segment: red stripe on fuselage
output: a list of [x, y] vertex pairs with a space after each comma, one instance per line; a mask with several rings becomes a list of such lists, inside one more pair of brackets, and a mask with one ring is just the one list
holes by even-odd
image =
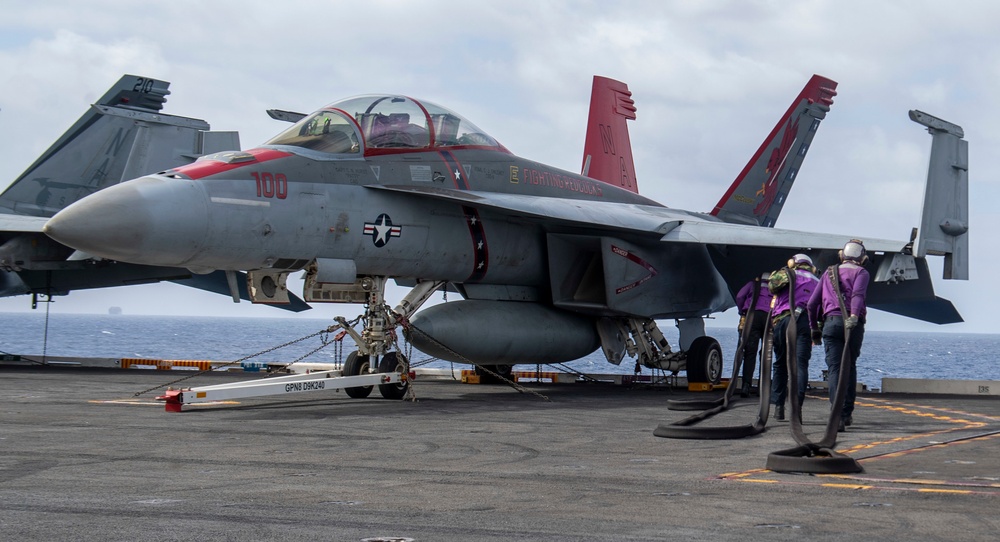
[[213, 160], [202, 160], [188, 165], [173, 169], [172, 173], [178, 173], [195, 180], [207, 177], [242, 167], [255, 165], [272, 160], [281, 158], [291, 156], [291, 153], [270, 149], [252, 149], [245, 152], [254, 156], [256, 159], [252, 161], [246, 161], [234, 163], [229, 163]]
[[452, 178], [456, 188], [460, 190], [470, 190], [469, 180], [463, 176], [463, 169], [458, 161], [451, 152], [443, 150], [438, 152], [439, 153], [448, 167], [448, 171]]

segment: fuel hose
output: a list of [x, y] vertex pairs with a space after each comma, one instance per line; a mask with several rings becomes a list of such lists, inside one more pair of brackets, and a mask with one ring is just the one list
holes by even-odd
[[[732, 405], [737, 384], [739, 372], [743, 362], [743, 346], [748, 340], [755, 318], [760, 316], [756, 310], [750, 310], [741, 332], [740, 340], [735, 353], [732, 376], [726, 389], [721, 398], [709, 400], [668, 401], [668, 409], [681, 411], [702, 410], [699, 413], [679, 421], [660, 425], [654, 431], [654, 436], [666, 438], [687, 439], [738, 439], [764, 432], [768, 417], [771, 376], [772, 335], [770, 317], [767, 321], [764, 333], [764, 349], [761, 365], [761, 376], [759, 380], [759, 408], [756, 420], [749, 424], [734, 426], [697, 426], [702, 422], [728, 410]], [[750, 307], [756, 306], [760, 288], [753, 289]]]
[[[844, 346], [835, 394], [823, 438], [818, 442], [812, 442], [802, 429], [801, 408], [798, 402], [798, 369], [797, 365], [795, 333], [797, 325], [793, 318], [789, 323], [786, 338], [788, 345], [786, 359], [788, 367], [789, 395], [791, 406], [791, 431], [796, 447], [770, 453], [767, 460], [766, 468], [773, 471], [786, 473], [841, 474], [862, 472], [863, 468], [854, 458], [837, 452], [833, 448], [836, 444], [842, 409], [845, 401], [849, 376], [854, 363], [849, 349], [851, 329], [844, 325]], [[843, 315], [849, 314], [839, 287], [838, 265], [833, 265], [827, 271], [835, 292]], [[794, 307], [794, 273], [789, 272], [790, 306]]]

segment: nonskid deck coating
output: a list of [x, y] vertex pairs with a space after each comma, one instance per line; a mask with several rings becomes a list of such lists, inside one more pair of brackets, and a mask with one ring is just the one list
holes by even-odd
[[[427, 540], [702, 540], [737, 537], [748, 540], [811, 539], [992, 540], [1000, 530], [996, 509], [1000, 495], [1000, 459], [997, 455], [1000, 403], [995, 397], [860, 395], [852, 427], [840, 437], [837, 449], [859, 459], [865, 473], [822, 476], [773, 473], [764, 469], [768, 453], [793, 446], [787, 423], [771, 421], [763, 435], [732, 441], [673, 440], [653, 437], [655, 427], [691, 414], [667, 410], [665, 401], [705, 395], [659, 389], [580, 384], [528, 386], [549, 400], [505, 387], [417, 381], [417, 401], [355, 400], [338, 393], [255, 399], [169, 414], [148, 394], [132, 396], [176, 376], [150, 371], [4, 368], [0, 370], [0, 523], [11, 539], [179, 540], [191, 538], [249, 540], [404, 538]], [[827, 405], [824, 397], [810, 395], [803, 410], [807, 433], [823, 432]], [[745, 401], [710, 423], [732, 425], [750, 423], [757, 406]], [[246, 379], [250, 374], [209, 374], [192, 379], [191, 385]]]

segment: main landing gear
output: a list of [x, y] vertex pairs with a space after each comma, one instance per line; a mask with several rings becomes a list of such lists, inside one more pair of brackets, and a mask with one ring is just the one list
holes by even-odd
[[619, 364], [626, 353], [632, 358], [637, 358], [638, 365], [674, 373], [686, 370], [688, 382], [720, 383], [723, 369], [723, 356], [721, 347], [716, 339], [705, 335], [704, 320], [700, 318], [690, 318], [676, 321], [680, 334], [680, 344], [682, 348], [687, 345], [686, 351], [674, 352], [653, 319], [633, 318], [603, 318], [598, 321], [598, 332], [601, 339], [602, 350], [610, 363]]

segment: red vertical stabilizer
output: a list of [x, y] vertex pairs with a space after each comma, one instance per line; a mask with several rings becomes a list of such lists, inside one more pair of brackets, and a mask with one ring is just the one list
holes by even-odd
[[836, 81], [814, 74], [720, 200], [710, 213], [727, 222], [773, 227], [790, 191], [820, 123], [832, 106], [837, 86]]
[[615, 80], [595, 75], [593, 83], [592, 94], [583, 160], [582, 174], [599, 181], [634, 192], [638, 193], [631, 147], [626, 120], [636, 118], [636, 109], [626, 84]]

